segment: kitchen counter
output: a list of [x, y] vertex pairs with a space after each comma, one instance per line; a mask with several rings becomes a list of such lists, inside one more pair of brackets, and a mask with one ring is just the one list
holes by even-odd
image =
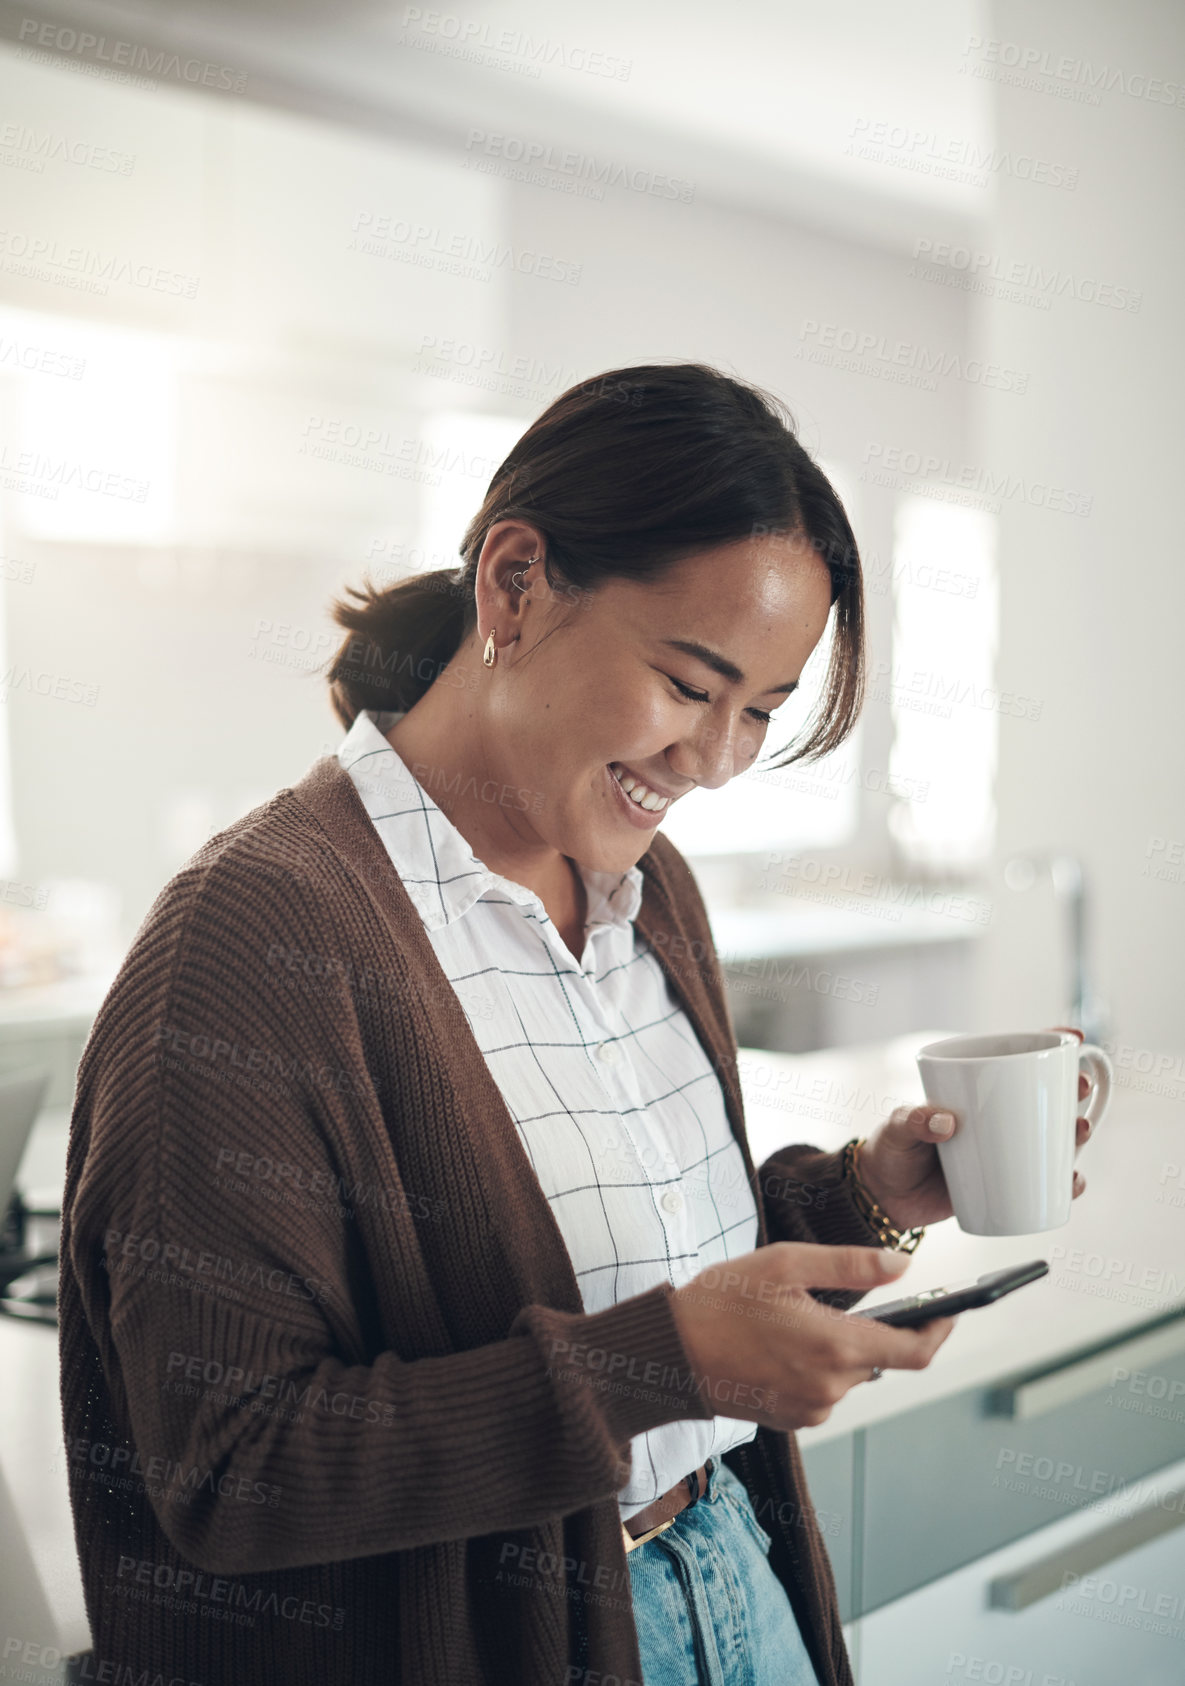
[[[836, 956], [889, 947], [915, 947], [920, 944], [957, 942], [982, 936], [985, 926], [976, 920], [956, 917], [920, 906], [895, 903], [870, 897], [822, 898], [815, 903], [801, 895], [785, 908], [753, 907], [710, 909], [710, 923], [721, 962], [775, 957]], [[964, 896], [963, 900], [976, 907], [987, 905]]]
[[0, 1391], [0, 1510], [11, 1504], [11, 1515], [0, 1516], [6, 1590], [21, 1586], [19, 1629], [6, 1609], [9, 1635], [19, 1633], [22, 1641], [56, 1649], [67, 1655], [90, 1648], [90, 1636], [75, 1545], [68, 1491], [59, 1395], [57, 1329], [0, 1316], [0, 1366], [8, 1384]]
[[873, 896], [781, 897], [782, 906], [710, 908], [712, 932], [738, 1039], [749, 1046], [795, 1054], [884, 1043], [920, 1024], [947, 1024], [954, 1030], [972, 1014], [977, 945], [986, 928], [968, 915], [987, 909], [988, 903], [964, 896], [940, 898], [937, 893], [929, 898], [937, 907]]
[[[0, 1518], [0, 1537], [3, 1541], [5, 1578], [20, 1584], [21, 1640], [59, 1650], [65, 1655], [90, 1648], [90, 1636], [76, 1554], [68, 1492], [58, 1382], [58, 1335], [55, 1327], [5, 1316], [0, 1317], [0, 1367], [8, 1383], [0, 1392], [0, 1510], [12, 1509]], [[18, 1170], [17, 1185], [32, 1205], [60, 1205], [64, 1180], [70, 1108], [58, 1106], [41, 1111]], [[79, 1002], [77, 1012], [85, 1014], [85, 1003]]]

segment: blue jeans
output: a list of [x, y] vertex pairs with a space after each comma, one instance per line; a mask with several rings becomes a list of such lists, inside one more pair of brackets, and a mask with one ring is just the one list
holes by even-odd
[[744, 1485], [721, 1460], [713, 1458], [704, 1495], [678, 1515], [670, 1528], [627, 1554], [644, 1686], [819, 1686], [787, 1594], [767, 1561], [771, 1540], [758, 1521]]

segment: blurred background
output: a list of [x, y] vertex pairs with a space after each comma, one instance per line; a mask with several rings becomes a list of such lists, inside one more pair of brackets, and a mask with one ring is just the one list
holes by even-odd
[[[462, 16], [380, 4], [0, 5], [4, 219], [0, 237], [0, 512], [4, 566], [0, 805], [4, 984], [17, 987], [111, 966], [161, 885], [208, 835], [298, 775], [339, 740], [318, 671], [337, 641], [326, 604], [342, 584], [449, 565], [494, 467], [523, 427], [576, 378], [650, 358], [707, 360], [777, 392], [844, 494], [865, 557], [872, 683], [859, 734], [829, 763], [775, 771], [773, 750], [727, 793], [684, 803], [666, 829], [697, 862], [750, 1039], [801, 1051], [942, 1021], [971, 1028], [1079, 1017], [1155, 1059], [1182, 1051], [1178, 957], [1185, 934], [1185, 798], [1172, 726], [1185, 712], [1177, 639], [1185, 597], [1172, 505], [1182, 329], [1169, 278], [1179, 272], [1182, 110], [1170, 8], [941, 4], [748, 5], [726, 20], [710, 7], [568, 9], [475, 3]], [[847, 988], [776, 975], [773, 954], [842, 957]], [[760, 932], [771, 968], [745, 977]]]
[[[1078, 1024], [1113, 1053], [1120, 1088], [1169, 1102], [1162, 1158], [1185, 1113], [1185, 780], [1182, 776], [1185, 592], [1175, 497], [1181, 448], [1185, 17], [1163, 0], [931, 0], [629, 5], [468, 0], [454, 13], [371, 0], [156, 0], [150, 5], [0, 0], [0, 1044], [12, 1068], [33, 1061], [49, 1074], [42, 1117], [16, 1177], [28, 1209], [53, 1210], [76, 1060], [97, 1006], [152, 898], [202, 842], [341, 742], [320, 670], [338, 641], [327, 604], [346, 584], [455, 565], [457, 542], [495, 467], [524, 427], [575, 380], [656, 358], [709, 362], [776, 392], [843, 495], [865, 558], [871, 687], [858, 732], [823, 763], [771, 770], [780, 743], [724, 793], [696, 793], [665, 824], [704, 886], [742, 1045], [787, 1055], [866, 1046], [920, 1031]], [[784, 716], [805, 717], [811, 684]]]

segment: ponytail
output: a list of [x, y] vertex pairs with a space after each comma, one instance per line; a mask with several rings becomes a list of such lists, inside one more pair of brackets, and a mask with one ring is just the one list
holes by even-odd
[[405, 712], [413, 706], [452, 658], [475, 622], [472, 581], [459, 583], [454, 570], [439, 570], [404, 577], [391, 586], [377, 587], [367, 578], [361, 588], [346, 587], [347, 597], [333, 600], [332, 617], [351, 634], [340, 645], [327, 672], [331, 703], [338, 718], [347, 730], [363, 710]]

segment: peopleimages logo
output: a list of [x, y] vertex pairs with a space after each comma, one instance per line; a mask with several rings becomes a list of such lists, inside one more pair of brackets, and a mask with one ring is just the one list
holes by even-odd
[[1094, 503], [1092, 496], [1006, 471], [997, 471], [976, 465], [956, 464], [949, 458], [875, 441], [866, 446], [860, 477], [863, 481], [900, 488], [906, 486], [924, 496], [967, 504], [999, 513], [1006, 498], [1051, 511], [1089, 517]]
[[248, 1588], [244, 1583], [166, 1562], [162, 1563], [120, 1555], [116, 1577], [129, 1579], [129, 1583], [161, 1590], [188, 1601], [187, 1613], [196, 1613], [199, 1599], [226, 1605], [237, 1611], [276, 1616], [318, 1627], [340, 1629], [344, 1624], [346, 1612], [343, 1608], [320, 1604], [291, 1595], [282, 1598], [275, 1590], [265, 1592], [262, 1587]]
[[361, 211], [354, 217], [353, 236], [346, 249], [487, 282], [500, 270], [570, 285], [579, 285], [583, 265], [504, 242], [496, 237], [455, 231], [389, 214]]
[[[563, 69], [623, 81], [629, 80], [633, 61], [580, 45], [543, 37], [476, 19], [409, 6], [404, 11], [401, 43], [528, 75], [537, 78], [544, 67]], [[426, 41], [417, 41], [416, 33], [429, 37]]]
[[[329, 1296], [330, 1284], [314, 1278], [302, 1278], [289, 1271], [253, 1260], [242, 1260], [150, 1235], [110, 1228], [104, 1234], [104, 1266], [110, 1271], [144, 1276], [148, 1280], [167, 1279], [168, 1283], [210, 1289], [216, 1284], [233, 1294], [245, 1289], [258, 1289], [299, 1299], [323, 1303]], [[149, 1271], [143, 1267], [159, 1267]]]
[[992, 281], [1032, 294], [1034, 298], [1043, 300], [1046, 308], [1050, 299], [1071, 297], [1078, 301], [1137, 313], [1142, 307], [1142, 292], [1084, 275], [1045, 266], [1033, 261], [1004, 259], [997, 254], [923, 237], [915, 242], [913, 256], [916, 263], [906, 274], [926, 279], [947, 278], [975, 283]]
[[578, 383], [579, 371], [566, 369], [562, 364], [550, 365], [535, 357], [509, 353], [501, 348], [453, 338], [424, 334], [420, 339], [418, 355], [411, 365], [413, 371], [460, 384], [480, 387], [523, 398], [548, 397]]
[[165, 79], [171, 79], [225, 91], [243, 92], [247, 85], [247, 74], [197, 58], [181, 58], [179, 54], [150, 49], [146, 46], [32, 18], [24, 18], [19, 27], [18, 40], [25, 45], [78, 56], [82, 59]]
[[145, 1488], [155, 1488], [168, 1493], [174, 1502], [189, 1504], [198, 1493], [273, 1507], [278, 1506], [282, 1491], [279, 1485], [245, 1476], [235, 1476], [225, 1470], [185, 1465], [163, 1455], [154, 1455], [143, 1459], [138, 1449], [77, 1436], [64, 1439], [61, 1449], [73, 1464], [104, 1471], [109, 1477], [139, 1476]]
[[[480, 167], [479, 159], [487, 158], [529, 172], [549, 172], [586, 183], [596, 197], [601, 197], [605, 187], [619, 186], [656, 197], [690, 203], [695, 197], [695, 183], [641, 167], [632, 166], [619, 160], [559, 148], [549, 143], [472, 128], [468, 132], [466, 144], [467, 166]], [[534, 173], [518, 179], [535, 179]]]
[[[963, 63], [960, 72], [1041, 89], [1041, 78], [1046, 78], [1055, 89], [1058, 82], [1092, 95], [1088, 103], [1097, 104], [1099, 92], [1118, 92], [1130, 97], [1158, 104], [1185, 106], [1185, 83], [1133, 71], [1117, 65], [1100, 64], [1020, 43], [970, 35], [964, 50], [964, 61], [973, 55], [979, 62], [979, 66]], [[995, 70], [996, 66], [1017, 72], [1019, 77], [1004, 77]]]
[[190, 299], [196, 298], [201, 277], [83, 246], [67, 246], [53, 238], [10, 229], [0, 231], [0, 254], [5, 272], [38, 278], [41, 274], [84, 286], [85, 290], [105, 292], [111, 283], [120, 283]]
[[762, 879], [762, 888], [784, 889], [788, 884], [814, 886], [831, 895], [846, 893], [875, 908], [879, 903], [899, 918], [904, 910], [921, 910], [982, 925], [991, 923], [993, 908], [989, 901], [942, 888], [893, 880], [878, 873], [831, 861], [822, 861], [780, 850], [766, 851], [762, 869], [768, 875], [776, 868], [779, 877]]
[[943, 718], [952, 718], [955, 707], [965, 707], [1031, 721], [1040, 720], [1044, 701], [985, 684], [980, 685], [960, 672], [947, 673], [919, 668], [910, 668], [881, 659], [872, 664], [869, 673], [869, 695], [875, 700], [889, 702], [897, 710], [910, 710]]
[[859, 116], [854, 122], [844, 155], [986, 187], [994, 176], [1005, 176], [1039, 185], [1076, 190], [1079, 171], [1063, 163], [990, 146], [984, 147], [971, 140], [945, 136], [899, 123]]
[[[145, 1672], [125, 1663], [105, 1658], [89, 1650], [83, 1655], [69, 1657], [70, 1679], [76, 1682], [104, 1682], [108, 1686], [203, 1686], [202, 1682], [159, 1672], [149, 1678]], [[4, 1641], [0, 1664], [0, 1679], [27, 1682], [42, 1677], [47, 1682], [62, 1680], [61, 1667], [67, 1655], [56, 1647], [9, 1635]], [[10, 1664], [19, 1658], [20, 1668], [47, 1670], [43, 1677], [25, 1673], [8, 1672]]]
[[1029, 374], [959, 353], [938, 350], [920, 343], [900, 340], [878, 332], [806, 318], [800, 330], [800, 345], [795, 355], [850, 368], [855, 372], [880, 373], [906, 371], [922, 377], [927, 390], [935, 390], [933, 375], [952, 378], [1006, 392], [1026, 393]]
[[10, 338], [0, 333], [0, 365], [30, 373], [46, 374], [74, 380], [81, 379], [86, 367], [85, 359], [16, 338]]
[[109, 173], [129, 175], [135, 170], [136, 157], [99, 144], [46, 131], [32, 130], [22, 123], [13, 120], [0, 127], [0, 151], [11, 155], [1, 160], [6, 164], [13, 163], [41, 174], [47, 161], [68, 163]]
[[82, 491], [142, 504], [148, 496], [152, 483], [113, 470], [64, 458], [56, 458], [42, 452], [31, 450], [13, 450], [6, 441], [0, 443], [0, 474], [16, 477], [26, 482], [25, 486], [9, 488], [23, 490], [35, 487], [44, 488], [43, 494], [55, 500], [62, 490]]

